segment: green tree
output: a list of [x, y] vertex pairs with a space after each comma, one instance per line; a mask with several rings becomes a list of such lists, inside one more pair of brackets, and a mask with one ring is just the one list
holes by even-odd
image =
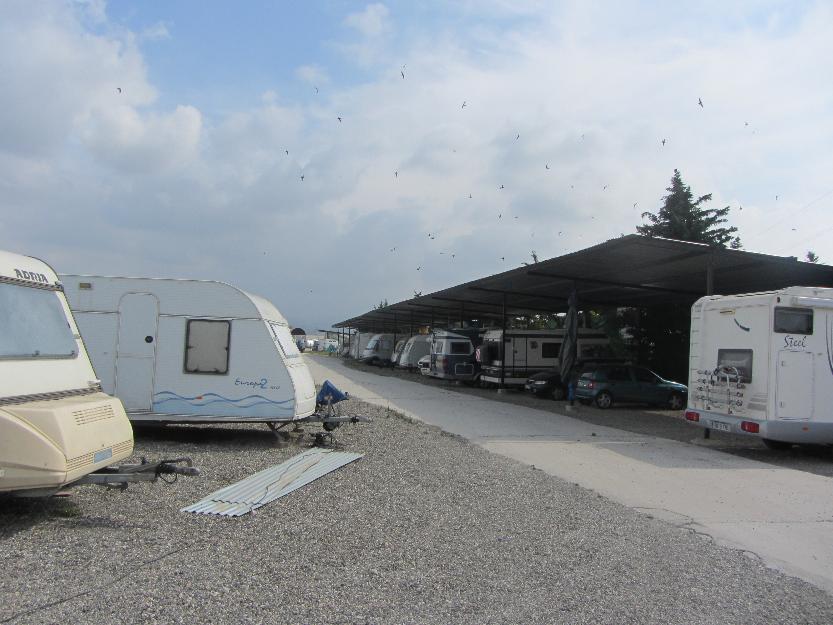
[[819, 262], [819, 258], [817, 254], [810, 250], [809, 250], [806, 255], [806, 261], [812, 263], [817, 263]]
[[684, 184], [679, 171], [675, 169], [667, 195], [663, 197], [664, 204], [656, 214], [647, 211], [642, 213], [642, 218], [647, 219], [648, 223], [637, 226], [637, 233], [652, 237], [662, 237], [680, 240], [705, 243], [719, 247], [730, 246], [733, 250], [741, 247], [740, 238], [735, 235], [737, 228], [733, 226], [725, 226], [730, 206], [719, 209], [707, 208], [703, 206], [713, 198], [711, 193], [699, 197], [695, 200], [689, 186]]

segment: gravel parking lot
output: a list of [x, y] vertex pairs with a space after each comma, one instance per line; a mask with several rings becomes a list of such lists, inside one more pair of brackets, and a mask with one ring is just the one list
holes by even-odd
[[747, 554], [715, 546], [709, 539], [639, 514], [577, 486], [487, 452], [454, 436], [352, 400], [346, 410], [374, 417], [375, 423], [341, 428], [337, 437], [344, 449], [366, 453], [365, 457], [246, 517], [231, 519], [184, 514], [178, 510], [216, 489], [303, 451], [309, 439], [278, 448], [264, 426], [176, 426], [142, 429], [137, 435], [137, 453], [151, 457], [191, 454], [205, 476], [177, 481], [174, 485], [135, 485], [125, 493], [83, 486], [71, 498], [42, 501], [0, 500], [0, 623], [699, 623], [830, 623], [833, 619], [833, 599], [819, 589], [766, 568]]
[[[611, 408], [603, 410], [596, 407], [583, 405], [578, 402], [567, 408], [568, 402], [536, 397], [527, 392], [511, 389], [504, 394], [498, 394], [495, 389], [485, 389], [421, 375], [413, 372], [367, 365], [349, 359], [342, 362], [348, 366], [384, 376], [393, 376], [424, 384], [444, 387], [462, 393], [489, 399], [568, 415], [573, 418], [634, 433], [654, 436], [708, 447], [746, 458], [833, 478], [833, 448], [825, 446], [809, 446], [795, 447], [786, 451], [776, 451], [766, 448], [758, 438], [753, 436], [742, 436], [712, 431], [709, 439], [704, 439], [704, 429], [686, 422], [683, 411], [672, 411], [634, 404], [618, 404]], [[314, 357], [328, 359], [325, 355], [312, 353]]]

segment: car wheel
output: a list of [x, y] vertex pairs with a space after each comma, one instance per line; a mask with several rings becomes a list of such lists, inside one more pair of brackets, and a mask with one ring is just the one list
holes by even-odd
[[681, 394], [676, 392], [671, 394], [669, 400], [668, 405], [671, 410], [682, 410], [685, 406], [685, 402]]
[[792, 443], [763, 438], [762, 440], [765, 446], [769, 449], [779, 451], [784, 451], [790, 449], [793, 445]]
[[595, 400], [596, 406], [602, 409], [606, 409], [610, 407], [613, 403], [613, 398], [612, 394], [608, 391], [602, 391], [596, 395]]
[[556, 385], [552, 392], [552, 398], [557, 401], [563, 401], [566, 397], [566, 393], [564, 387], [560, 385]]

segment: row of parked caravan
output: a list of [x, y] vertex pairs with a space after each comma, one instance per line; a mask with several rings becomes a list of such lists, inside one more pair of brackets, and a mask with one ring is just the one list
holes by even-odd
[[[564, 329], [534, 330], [510, 329], [505, 332], [501, 329], [457, 328], [450, 330], [436, 330], [431, 333], [411, 336], [361, 333], [353, 335], [350, 344], [342, 351], [344, 355], [369, 364], [415, 370], [432, 377], [475, 383], [485, 386], [509, 386], [524, 387], [530, 376], [542, 371], [551, 371], [559, 368], [559, 356], [564, 336]], [[603, 331], [581, 327], [578, 334], [577, 351], [579, 359], [588, 360], [611, 358], [609, 340]]]

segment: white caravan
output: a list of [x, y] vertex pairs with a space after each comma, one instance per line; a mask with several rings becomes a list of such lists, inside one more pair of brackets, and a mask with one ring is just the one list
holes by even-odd
[[351, 335], [349, 339], [349, 350], [348, 355], [353, 358], [358, 360], [361, 356], [365, 348], [374, 334], [357, 332]]
[[790, 287], [771, 292], [701, 298], [692, 306], [689, 388], [687, 419], [705, 428], [760, 437], [771, 448], [787, 448], [793, 443], [833, 443], [833, 302], [833, 288]]
[[119, 401], [103, 393], [89, 360], [56, 274], [48, 265], [38, 259], [0, 251], [0, 493], [47, 494], [76, 481], [88, 474], [130, 456], [133, 449], [132, 428]]
[[[524, 386], [530, 375], [546, 370], [559, 369], [559, 355], [565, 331], [561, 329], [547, 330], [535, 330], [507, 329], [504, 345], [508, 354], [504, 368], [504, 385]], [[481, 382], [488, 384], [499, 384], [501, 380], [501, 361], [503, 357], [503, 350], [501, 346], [502, 330], [488, 330], [479, 349], [482, 371]], [[609, 339], [603, 331], [584, 328], [579, 328], [577, 338], [577, 360], [589, 360], [610, 357]]]
[[368, 364], [385, 365], [389, 363], [395, 346], [394, 341], [393, 334], [374, 334], [370, 339], [362, 351], [359, 360]]
[[62, 275], [67, 297], [104, 390], [121, 399], [131, 420], [178, 422], [264, 422], [271, 424], [303, 419], [315, 413], [315, 385], [292, 337], [286, 320], [272, 303], [227, 284], [213, 281]]
[[388, 363], [390, 367], [395, 367], [398, 363], [405, 346], [408, 340], [409, 339], [405, 338], [397, 341], [395, 347]]
[[403, 349], [397, 362], [398, 367], [410, 370], [419, 369], [418, 363], [421, 358], [430, 354], [431, 349], [432, 335], [416, 335], [409, 338]]

